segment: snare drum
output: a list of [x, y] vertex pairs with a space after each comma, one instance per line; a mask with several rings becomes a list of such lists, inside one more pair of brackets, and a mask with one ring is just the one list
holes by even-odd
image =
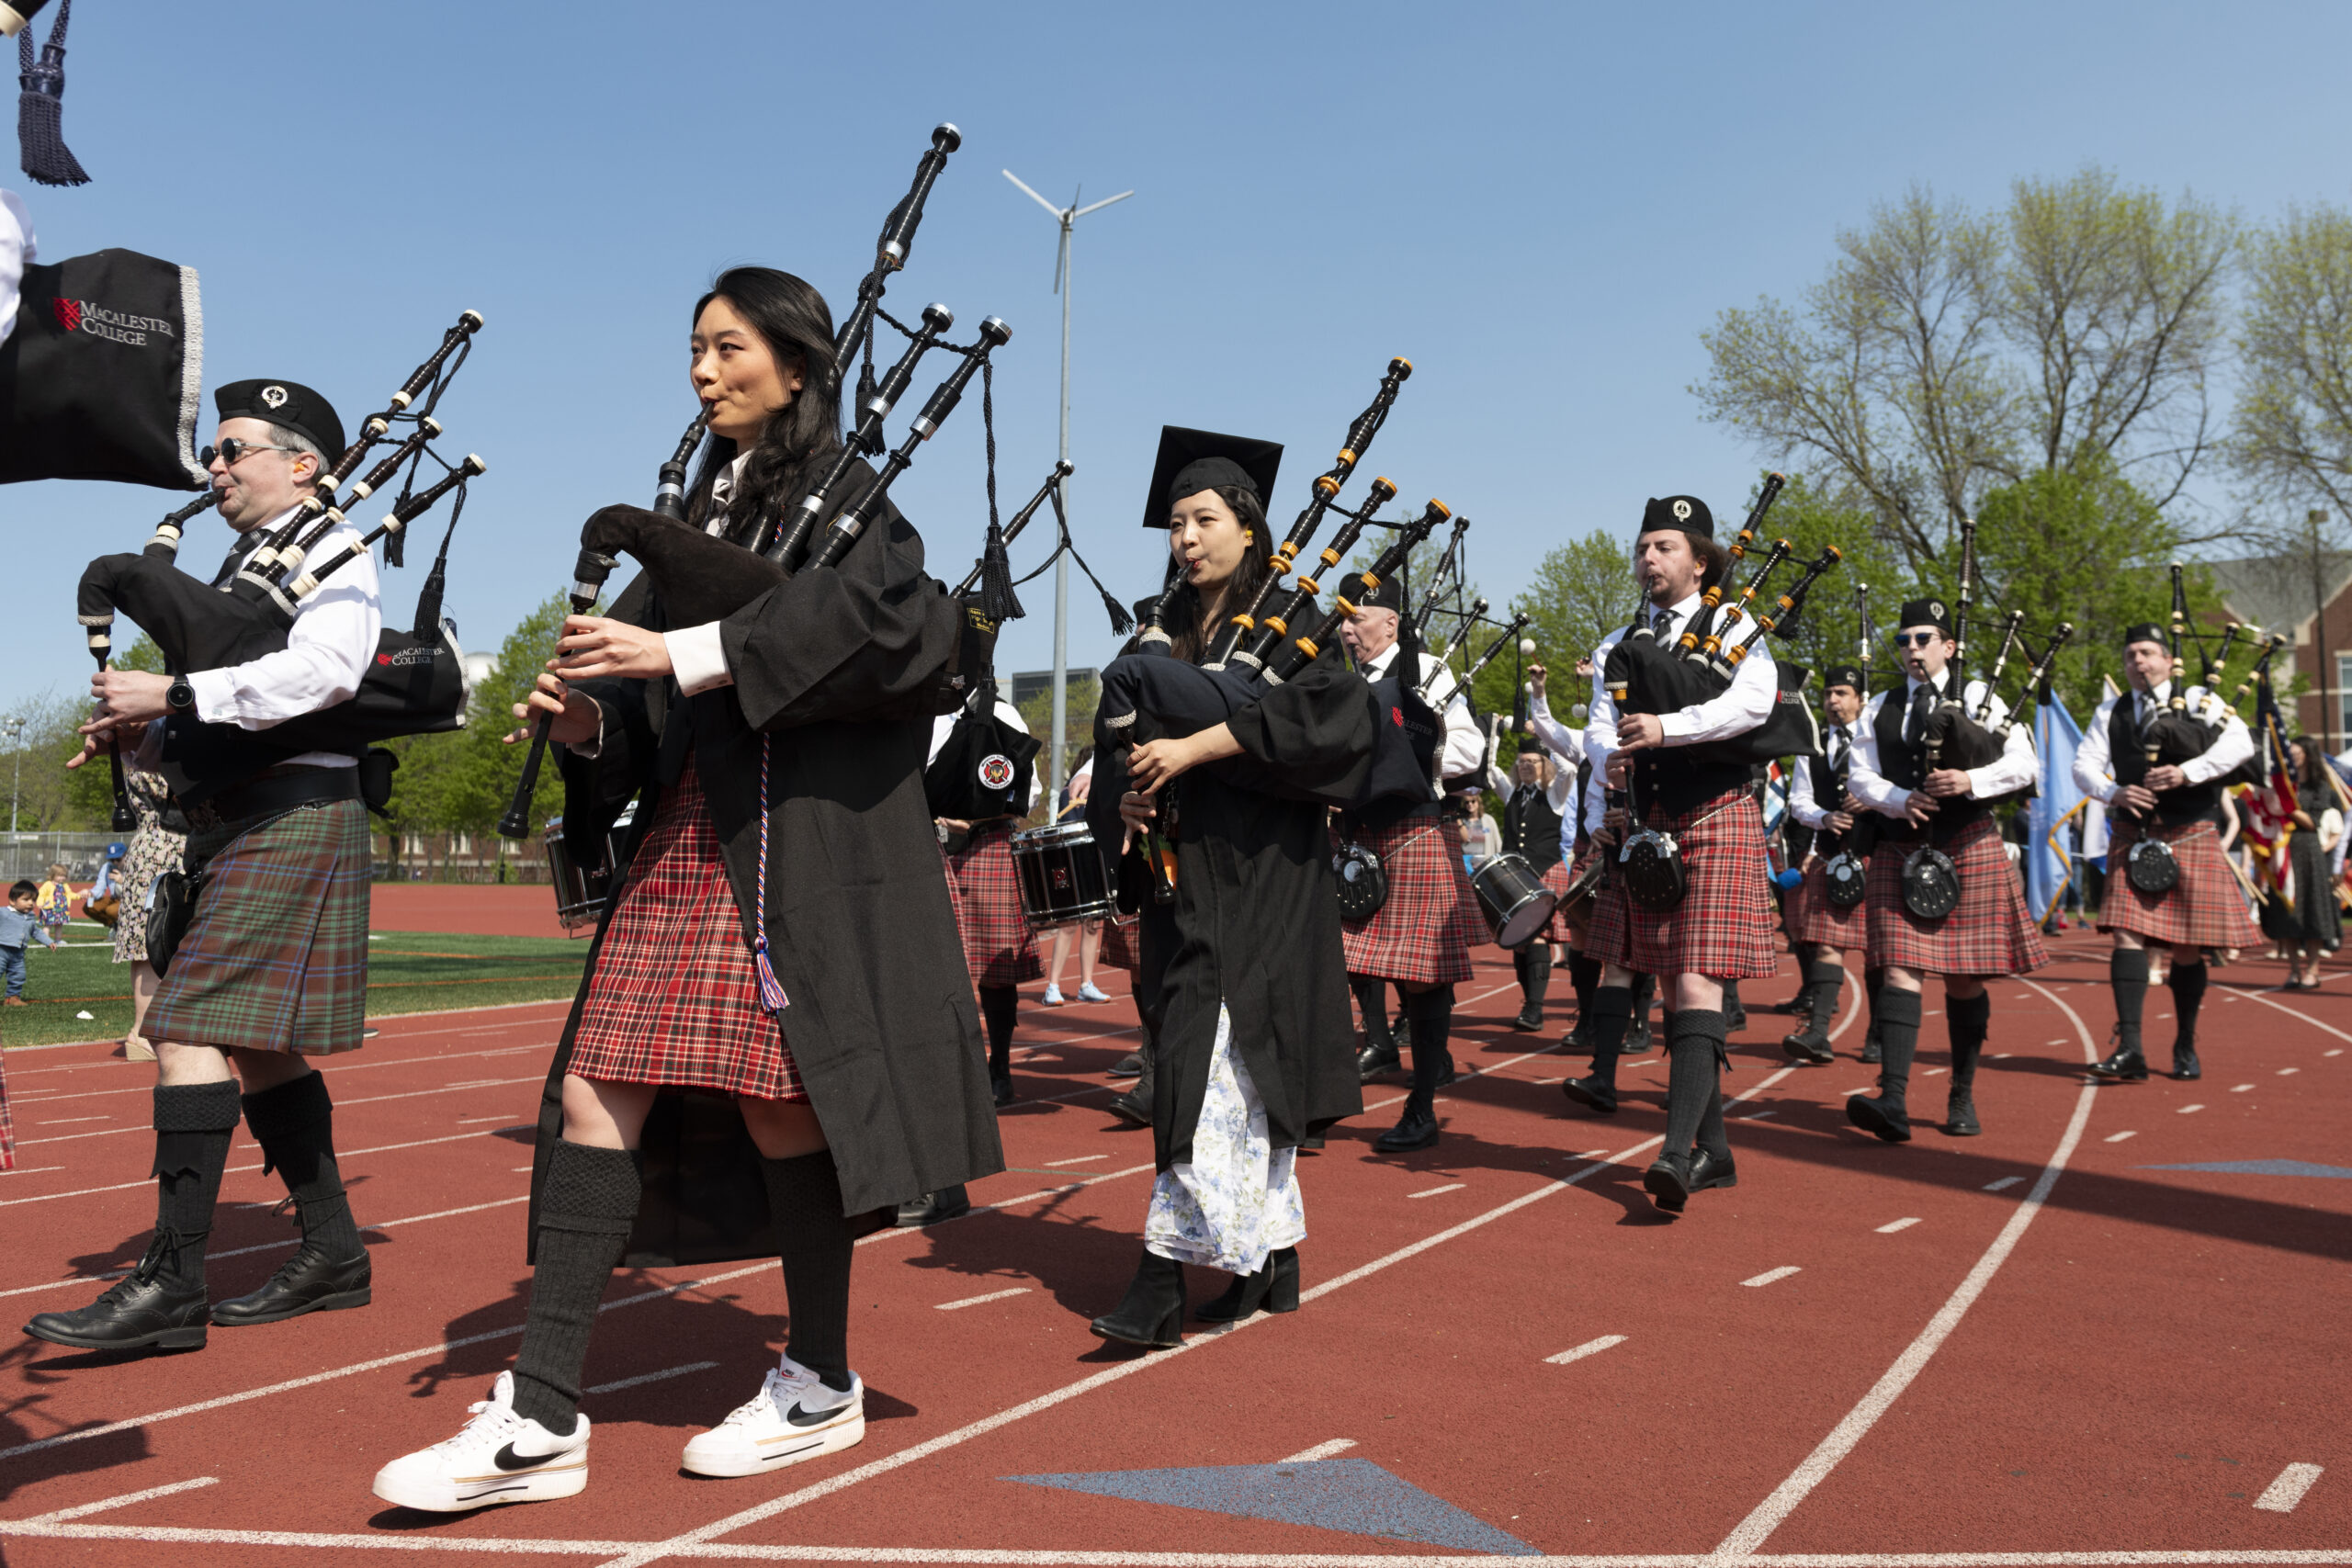
[[1538, 937], [1548, 924], [1558, 896], [1545, 886], [1529, 862], [1514, 852], [1487, 858], [1471, 875], [1472, 886], [1498, 945], [1514, 952]]
[[1105, 918], [1116, 914], [1115, 892], [1109, 870], [1096, 846], [1088, 824], [1070, 820], [1013, 834], [1009, 842], [1024, 915], [1032, 926], [1042, 929]]
[[602, 919], [609, 896], [625, 875], [626, 864], [623, 853], [638, 804], [633, 800], [625, 806], [607, 835], [602, 865], [583, 867], [575, 863], [565, 842], [561, 818], [551, 818], [545, 828], [545, 847], [557, 903], [557, 915], [568, 934], [575, 936], [593, 930]]

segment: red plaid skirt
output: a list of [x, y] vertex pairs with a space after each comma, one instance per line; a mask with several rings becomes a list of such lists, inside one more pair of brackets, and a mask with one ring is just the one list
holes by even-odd
[[1493, 941], [1464, 870], [1460, 825], [1449, 819], [1413, 817], [1357, 840], [1380, 857], [1389, 891], [1381, 908], [1364, 922], [1341, 921], [1348, 973], [1416, 984], [1454, 984], [1472, 977], [1468, 948]]
[[1139, 917], [1120, 917], [1107, 919], [1102, 924], [1098, 963], [1134, 973], [1140, 968]]
[[1826, 862], [1815, 855], [1800, 886], [1791, 896], [1786, 925], [1792, 942], [1820, 943], [1839, 952], [1865, 949], [1868, 934], [1867, 901], [1842, 908], [1833, 903], [1827, 895]]
[[1901, 870], [1907, 856], [1925, 840], [1883, 840], [1871, 857], [1864, 906], [1868, 912], [1867, 964], [1873, 967], [1900, 966], [1927, 974], [1976, 977], [2024, 974], [2047, 965], [2049, 955], [2027, 908], [2018, 874], [2010, 864], [1996, 823], [1988, 816], [1962, 829], [1951, 842], [1938, 846], [1953, 862], [1961, 885], [1960, 901], [1950, 914], [1938, 920], [1924, 920], [1911, 914], [1901, 897]]
[[1036, 936], [1023, 911], [1009, 841], [1015, 829], [1001, 822], [975, 828], [962, 852], [947, 856], [951, 883], [957, 890], [956, 913], [967, 966], [976, 986], [1008, 987], [1042, 976], [1043, 967]]
[[1689, 889], [1679, 906], [1662, 914], [1634, 907], [1613, 875], [1598, 895], [1585, 951], [1592, 957], [1633, 972], [1661, 976], [1692, 973], [1714, 979], [1763, 978], [1778, 972], [1774, 914], [1769, 888], [1769, 863], [1760, 810], [1752, 795], [1744, 790], [1701, 804], [1690, 813], [1653, 819], [1646, 825], [1672, 834], [1679, 845]]
[[2128, 847], [2153, 830], [2133, 820], [2110, 818], [2108, 890], [2097, 928], [2102, 932], [2127, 931], [2154, 942], [2217, 949], [2245, 949], [2258, 945], [2262, 938], [2242, 898], [2238, 884], [2220, 849], [2218, 832], [2209, 821], [2170, 829], [2156, 825], [2152, 835], [2169, 844], [2179, 866], [2179, 882], [2167, 893], [2146, 896], [2132, 886], [2123, 873]]
[[752, 954], [727, 878], [716, 831], [691, 762], [676, 786], [665, 793], [646, 840], [633, 861], [591, 976], [568, 1071], [585, 1079], [623, 1083], [693, 1087], [763, 1100], [808, 1101], [779, 1021], [759, 1006]]

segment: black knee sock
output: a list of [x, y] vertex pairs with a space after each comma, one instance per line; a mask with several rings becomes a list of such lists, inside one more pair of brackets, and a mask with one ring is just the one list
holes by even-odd
[[1362, 1018], [1367, 1046], [1385, 1057], [1396, 1055], [1396, 1045], [1386, 1008], [1386, 981], [1374, 976], [1351, 974], [1348, 978]]
[[853, 1384], [847, 1353], [850, 1276], [855, 1232], [843, 1213], [843, 1199], [831, 1150], [784, 1159], [762, 1159], [775, 1230], [781, 1247], [789, 1319], [786, 1352], [797, 1363], [819, 1373], [828, 1388], [845, 1393]]
[[1825, 1035], [1836, 1014], [1840, 997], [1845, 972], [1842, 964], [1816, 960], [1809, 971], [1813, 987], [1809, 1024], [1812, 1031]]
[[305, 1247], [315, 1247], [335, 1261], [349, 1260], [365, 1251], [340, 1176], [333, 1144], [333, 1106], [324, 1077], [314, 1070], [266, 1089], [243, 1097], [242, 1107], [247, 1126], [263, 1151], [266, 1172], [274, 1167], [297, 1207]]
[[984, 987], [978, 992], [989, 1051], [989, 1072], [992, 1078], [1001, 1079], [1010, 1077], [1010, 1051], [1017, 1016], [1018, 992], [1014, 987]]
[[1528, 1006], [1540, 1010], [1546, 999], [1553, 966], [1548, 945], [1538, 942], [1522, 950], [1521, 956], [1524, 962], [1521, 982], [1525, 1000]]
[[1873, 1009], [1882, 1041], [1883, 1061], [1878, 1081], [1882, 1098], [1892, 1109], [1904, 1109], [1922, 1016], [1921, 992], [1900, 989], [1890, 985], [1883, 986]]
[[1602, 986], [1594, 994], [1588, 1034], [1592, 1049], [1592, 1075], [1613, 1091], [1617, 1065], [1623, 1039], [1634, 1020], [1633, 990], [1630, 987]]
[[155, 1246], [162, 1253], [160, 1274], [189, 1288], [205, 1284], [205, 1247], [238, 1115], [238, 1090], [233, 1081], [157, 1087], [153, 1089], [153, 1119], [156, 1138], [153, 1174], [159, 1183]]
[[559, 1141], [549, 1152], [535, 1232], [534, 1275], [523, 1340], [514, 1369], [515, 1411], [561, 1437], [574, 1431], [589, 1337], [610, 1275], [624, 1253], [641, 1198], [640, 1156], [635, 1152]]
[[1865, 1036], [1867, 1042], [1882, 1042], [1882, 1036], [1879, 1017], [1879, 1004], [1884, 980], [1883, 967], [1866, 967], [1864, 971], [1864, 986], [1869, 1014]]
[[1512, 953], [1512, 957], [1515, 978], [1524, 993], [1528, 984], [1529, 964], [1529, 948], [1521, 948]]
[[1947, 998], [1947, 1026], [1951, 1055], [1951, 1074], [1953, 1090], [1962, 1093], [1971, 1088], [1988, 1032], [1990, 1012], [1990, 993], [1982, 993], [1965, 999]]
[[1698, 1140], [1712, 1106], [1715, 1111], [1710, 1153], [1724, 1154], [1719, 1100], [1719, 1068], [1726, 1037], [1724, 1013], [1719, 1010], [1684, 1009], [1673, 1013], [1668, 1043], [1670, 1062], [1664, 1154], [1687, 1156]]
[[1623, 1050], [1635, 1054], [1645, 1052], [1650, 1044], [1649, 1012], [1657, 989], [1655, 977], [1648, 975], [1637, 975], [1631, 988], [1633, 1025], [1623, 1036]]
[[1580, 1024], [1590, 1017], [1603, 966], [1580, 950], [1571, 949], [1567, 964], [1571, 987], [1577, 1000]]
[[2166, 982], [2175, 998], [2176, 1028], [2175, 1053], [2194, 1049], [2197, 1021], [2208, 984], [2208, 967], [2201, 958], [2194, 964], [2176, 963]]
[[1448, 983], [1405, 996], [1412, 1051], [1412, 1093], [1425, 1101], [1433, 1095], [1447, 1059], [1451, 1021], [1455, 1000], [1455, 987]]
[[1721, 1011], [1727, 1017], [1736, 1012], [1744, 1012], [1744, 1007], [1739, 995], [1737, 980], [1728, 979], [1722, 983]]
[[2149, 985], [2150, 963], [2145, 949], [2118, 948], [2110, 953], [2110, 985], [2120, 1027], [2118, 1049], [2135, 1055], [2142, 1053], [2142, 1030], [2145, 993]]

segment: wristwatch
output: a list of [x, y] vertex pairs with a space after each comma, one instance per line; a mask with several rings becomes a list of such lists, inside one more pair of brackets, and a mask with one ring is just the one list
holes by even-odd
[[167, 709], [175, 714], [192, 712], [195, 705], [195, 694], [191, 685], [185, 676], [174, 677], [164, 694]]

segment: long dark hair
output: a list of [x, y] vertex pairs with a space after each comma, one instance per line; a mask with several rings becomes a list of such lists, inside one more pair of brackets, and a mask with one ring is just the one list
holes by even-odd
[[[1223, 500], [1250, 536], [1241, 560], [1225, 591], [1225, 609], [1236, 615], [1249, 608], [1268, 576], [1267, 556], [1270, 552], [1265, 513], [1256, 492], [1238, 486], [1215, 486], [1212, 491]], [[1170, 630], [1172, 651], [1178, 658], [1198, 663], [1208, 649], [1200, 625], [1204, 608], [1201, 592], [1189, 581], [1180, 581], [1163, 617]]]
[[[770, 417], [729, 500], [729, 535], [748, 541], [756, 524], [795, 504], [821, 476], [811, 471], [836, 453], [842, 443], [830, 308], [820, 294], [804, 279], [771, 267], [740, 266], [723, 271], [694, 307], [695, 322], [713, 300], [723, 297], [760, 336], [783, 371], [798, 370], [804, 384], [789, 404]], [[711, 436], [689, 498], [688, 517], [698, 525], [707, 518], [713, 482], [740, 454], [734, 440]]]

